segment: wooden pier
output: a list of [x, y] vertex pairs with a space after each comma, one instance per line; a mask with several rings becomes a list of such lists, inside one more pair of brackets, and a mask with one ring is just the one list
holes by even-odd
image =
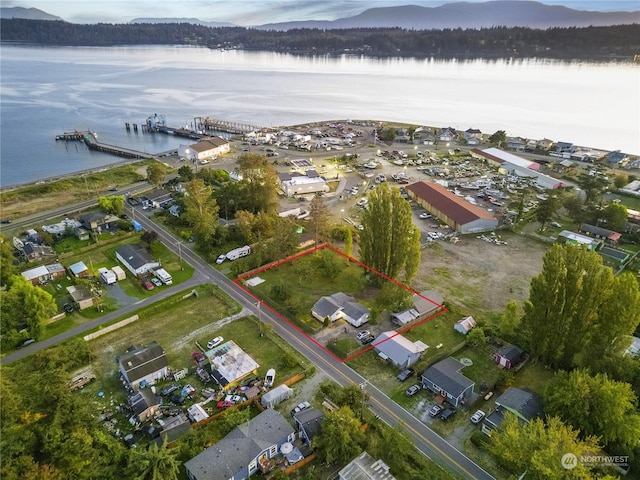
[[194, 120], [194, 124], [196, 130], [208, 130], [217, 131], [234, 134], [245, 134], [251, 132], [257, 132], [263, 130], [263, 127], [243, 123], [220, 120], [209, 117], [196, 117]]
[[138, 159], [155, 158], [154, 154], [149, 154], [128, 148], [111, 145], [98, 142], [97, 136], [94, 132], [86, 131], [76, 131], [72, 132], [65, 132], [64, 134], [55, 136], [56, 140], [75, 141], [82, 141], [89, 149], [115, 155], [120, 157]]

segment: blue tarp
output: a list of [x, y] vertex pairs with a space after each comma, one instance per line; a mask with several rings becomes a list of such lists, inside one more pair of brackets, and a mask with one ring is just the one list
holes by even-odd
[[133, 220], [132, 219], [131, 224], [136, 232], [143, 230], [143, 228], [141, 224], [135, 220]]

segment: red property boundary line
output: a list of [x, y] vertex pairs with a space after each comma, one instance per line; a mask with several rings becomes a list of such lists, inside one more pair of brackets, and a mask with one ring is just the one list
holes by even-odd
[[[313, 343], [330, 355], [337, 361], [343, 363], [348, 361], [364, 353], [389, 340], [431, 320], [448, 311], [444, 305], [440, 304], [399, 282], [387, 276], [354, 258], [348, 255], [329, 244], [325, 243], [311, 248], [277, 261], [268, 264], [243, 274], [232, 280], [235, 284], [260, 304], [260, 308], [265, 307], [292, 328], [309, 339]], [[372, 344], [343, 359], [339, 357], [324, 346], [293, 323], [279, 312], [263, 301], [242, 284], [244, 279], [255, 276], [260, 273], [290, 262], [326, 248], [330, 250], [351, 262], [360, 266], [386, 280], [433, 304], [436, 310], [433, 314], [415, 323], [396, 331], [396, 334], [380, 342]]]

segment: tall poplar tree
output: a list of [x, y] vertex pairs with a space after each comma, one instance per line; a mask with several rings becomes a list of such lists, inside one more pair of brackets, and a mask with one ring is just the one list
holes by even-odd
[[186, 194], [184, 200], [185, 211], [182, 216], [193, 229], [194, 234], [198, 243], [202, 245], [208, 243], [213, 236], [218, 224], [218, 205], [212, 195], [212, 189], [208, 186], [200, 179], [195, 179], [188, 183], [186, 187]]
[[579, 356], [578, 365], [589, 369], [594, 372], [608, 371], [617, 361], [629, 345], [630, 337], [640, 323], [640, 293], [637, 281], [631, 272], [625, 272], [614, 278], [611, 288], [607, 290], [605, 298], [598, 313], [598, 318], [589, 330], [585, 342], [585, 347], [583, 354]]
[[395, 279], [405, 269], [405, 282], [409, 283], [417, 271], [416, 265], [420, 264], [420, 245], [419, 236], [416, 232], [417, 227], [413, 224], [410, 206], [406, 200], [402, 198], [398, 190], [389, 188], [386, 184], [382, 184], [370, 193], [368, 206], [362, 217], [363, 229], [360, 233], [360, 258], [362, 262], [388, 277]]
[[548, 250], [543, 259], [542, 273], [532, 279], [529, 298], [524, 305], [524, 316], [522, 322], [522, 330], [528, 343], [528, 347], [533, 356], [546, 364], [561, 368], [571, 368], [575, 363], [577, 355], [583, 352], [589, 330], [598, 318], [598, 312], [608, 298], [613, 280], [611, 269], [602, 266], [602, 259], [598, 254], [573, 245], [564, 246], [554, 245]]
[[277, 175], [274, 167], [268, 162], [266, 157], [258, 154], [249, 153], [241, 155], [238, 159], [238, 167], [242, 178], [239, 182], [242, 197], [237, 205], [242, 205], [242, 208], [256, 214], [259, 212], [275, 213], [277, 205], [277, 190], [278, 186]]

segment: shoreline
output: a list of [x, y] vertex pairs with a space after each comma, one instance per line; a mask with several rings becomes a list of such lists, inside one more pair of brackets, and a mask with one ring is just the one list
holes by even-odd
[[[103, 172], [127, 165], [131, 165], [149, 160], [156, 160], [171, 166], [156, 157], [160, 154], [150, 153], [148, 159], [127, 159], [114, 163], [53, 176], [43, 178], [38, 180], [0, 187], [0, 195], [6, 193], [24, 188], [53, 183], [66, 179], [80, 177], [84, 175]], [[400, 128], [409, 128], [416, 125], [411, 123], [377, 120], [358, 120], [334, 119], [272, 127], [263, 127], [263, 129], [273, 130], [279, 130], [313, 128], [319, 128], [331, 124], [348, 124], [370, 128], [376, 126], [392, 126]], [[604, 156], [611, 151], [585, 146], [576, 146], [580, 149], [597, 152], [602, 152]], [[230, 143], [234, 141], [242, 141], [242, 136], [233, 135], [228, 139]], [[292, 150], [301, 156], [305, 156], [308, 152]], [[520, 154], [524, 152], [502, 148], [506, 151]], [[544, 155], [550, 159], [562, 158], [549, 155]], [[424, 127], [436, 130], [440, 127], [424, 126]], [[623, 171], [636, 172], [636, 168]], [[365, 147], [365, 145], [357, 145], [356, 149]], [[631, 157], [640, 157], [639, 155], [627, 154]], [[606, 166], [613, 170], [619, 170], [612, 166]], [[452, 141], [453, 145], [458, 145], [458, 141]], [[577, 160], [570, 160], [574, 162], [584, 163]], [[539, 155], [531, 152], [524, 153]], [[421, 145], [425, 147], [435, 145]], [[415, 146], [416, 144], [406, 144]], [[381, 143], [387, 144], [381, 140]]]

